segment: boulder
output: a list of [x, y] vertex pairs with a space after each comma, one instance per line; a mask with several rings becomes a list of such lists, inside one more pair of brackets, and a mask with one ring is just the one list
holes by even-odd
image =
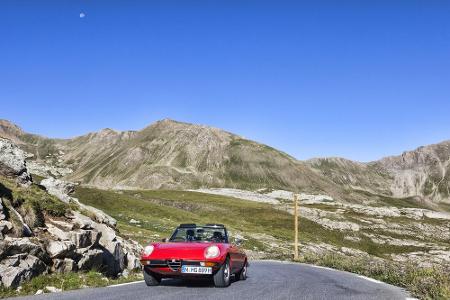
[[132, 270], [137, 269], [141, 267], [140, 258], [133, 253], [131, 252], [127, 252], [126, 257], [126, 263], [127, 263], [126, 267], [128, 270]]
[[98, 249], [91, 249], [93, 250], [89, 250], [83, 254], [82, 258], [79, 260], [77, 266], [79, 270], [83, 270], [98, 269], [102, 266], [103, 260], [103, 251]]
[[60, 180], [51, 177], [49, 178], [43, 179], [40, 183], [41, 185], [45, 187], [48, 193], [56, 197], [62, 201], [66, 203], [70, 203], [72, 199], [73, 198], [69, 196], [69, 193], [73, 192], [74, 188], [74, 184], [72, 183]]
[[117, 239], [117, 235], [115, 230], [110, 227], [109, 227], [104, 224], [95, 223], [94, 221], [93, 225], [94, 229], [101, 233], [100, 242], [101, 245], [105, 246], [109, 244], [110, 242], [118, 240]]
[[75, 248], [75, 244], [70, 241], [49, 241], [47, 246], [46, 249], [48, 253], [51, 258], [61, 258], [72, 255], [74, 252]]
[[32, 242], [30, 238], [16, 238], [6, 237], [0, 244], [0, 260], [2, 260], [6, 257], [11, 256], [22, 253], [27, 253], [37, 257], [41, 260], [45, 262], [50, 262], [50, 259], [45, 250], [39, 245]]
[[4, 287], [11, 287], [15, 288], [20, 285], [24, 281], [29, 280], [35, 276], [47, 271], [47, 265], [38, 258], [30, 254], [24, 253], [13, 256], [7, 258], [1, 261], [0, 266], [1, 282]]
[[70, 231], [74, 229], [74, 224], [67, 222], [59, 220], [57, 220], [49, 218], [48, 221], [52, 224], [58, 227], [63, 230], [68, 231]]
[[53, 272], [61, 273], [65, 273], [75, 271], [77, 270], [77, 265], [73, 259], [69, 258], [65, 258], [63, 259], [55, 259], [53, 260], [53, 264], [51, 270]]
[[85, 210], [89, 212], [89, 213], [93, 215], [94, 220], [100, 223], [105, 224], [111, 227], [116, 227], [117, 223], [117, 222], [114, 218], [103, 212], [103, 211], [91, 206], [85, 205], [79, 202], [77, 198], [72, 198], [73, 200], [79, 204], [80, 208]]
[[104, 247], [103, 256], [103, 265], [108, 266], [107, 271], [108, 275], [115, 276], [120, 273], [125, 269], [126, 265], [126, 254], [120, 242], [115, 241], [109, 243]]
[[69, 231], [65, 231], [51, 224], [47, 224], [47, 231], [53, 236], [60, 240], [70, 240], [71, 238], [71, 232]]
[[94, 222], [88, 217], [76, 211], [72, 211], [72, 215], [69, 217], [72, 218], [72, 222], [77, 225], [80, 229], [91, 229], [94, 227], [92, 226]]
[[94, 239], [96, 239], [98, 234], [92, 230], [80, 230], [76, 231], [71, 231], [70, 233], [71, 237], [71, 241], [74, 243], [77, 248], [84, 248], [92, 245], [95, 241]]
[[31, 175], [28, 173], [25, 160], [27, 156], [25, 152], [20, 149], [14, 144], [9, 140], [0, 137], [0, 175], [8, 177], [14, 177], [20, 184], [29, 185], [32, 183]]

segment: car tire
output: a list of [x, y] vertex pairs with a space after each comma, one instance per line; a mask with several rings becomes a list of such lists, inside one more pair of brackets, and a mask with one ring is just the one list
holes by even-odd
[[215, 287], [227, 287], [230, 285], [231, 271], [230, 265], [229, 263], [229, 259], [227, 258], [219, 270], [213, 275], [214, 283]]
[[247, 278], [248, 267], [248, 263], [246, 262], [245, 262], [243, 267], [242, 268], [236, 276], [239, 280], [246, 280]]
[[144, 275], [144, 279], [147, 286], [158, 286], [161, 282], [161, 278], [150, 272], [145, 269], [144, 269], [143, 273]]

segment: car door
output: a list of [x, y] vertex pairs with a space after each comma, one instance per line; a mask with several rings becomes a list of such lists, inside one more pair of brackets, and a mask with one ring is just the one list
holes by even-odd
[[232, 272], [235, 273], [241, 270], [243, 266], [245, 258], [245, 254], [236, 246], [237, 245], [231, 244], [229, 248], [229, 252], [230, 256], [232, 263], [231, 261], [232, 268]]

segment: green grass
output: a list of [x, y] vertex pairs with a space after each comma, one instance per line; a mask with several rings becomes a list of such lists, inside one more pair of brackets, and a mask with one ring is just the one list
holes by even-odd
[[123, 277], [115, 279], [111, 279], [96, 271], [90, 271], [85, 273], [80, 272], [76, 273], [75, 272], [60, 274], [41, 275], [34, 278], [29, 281], [22, 284], [20, 291], [16, 290], [16, 289], [0, 287], [0, 298], [16, 296], [33, 295], [39, 290], [46, 292], [45, 287], [50, 286], [66, 291], [88, 287], [102, 287], [110, 285], [140, 280], [142, 280], [142, 272], [132, 272], [127, 278]]
[[[224, 223], [231, 232], [238, 232], [248, 239], [243, 246], [248, 249], [262, 251], [267, 249], [267, 245], [262, 241], [254, 238], [253, 236], [263, 233], [276, 239], [281, 243], [290, 243], [293, 238], [293, 215], [281, 210], [275, 209], [272, 205], [222, 196], [194, 192], [178, 191], [107, 191], [90, 188], [78, 187], [74, 196], [78, 198], [81, 202], [101, 209], [118, 220], [118, 227], [121, 233], [144, 244], [153, 241], [158, 241], [162, 238], [168, 236], [179, 223]], [[326, 241], [332, 244], [343, 245], [343, 233], [326, 229], [311, 221], [301, 218], [299, 225], [301, 229], [301, 242], [317, 242]], [[131, 218], [140, 221], [138, 225], [128, 223]]]
[[19, 212], [24, 218], [24, 220], [31, 228], [36, 227], [43, 226], [45, 215], [60, 217], [66, 214], [69, 210], [74, 208], [74, 205], [64, 203], [55, 197], [48, 194], [45, 190], [41, 189], [38, 185], [34, 184], [28, 187], [24, 187], [19, 185], [13, 180], [4, 177], [0, 177], [0, 196], [4, 199], [7, 217], [11, 217], [14, 224], [15, 215], [8, 212], [13, 208]]
[[[138, 241], [143, 245], [169, 236], [175, 227], [181, 223], [224, 223], [231, 232], [239, 232], [247, 239], [242, 246], [246, 249], [270, 253], [270, 241], [263, 238], [254, 238], [262, 233], [270, 237], [274, 237], [278, 243], [288, 248], [285, 257], [289, 257], [289, 246], [293, 239], [293, 218], [291, 214], [273, 207], [272, 205], [217, 195], [183, 191], [166, 191], [162, 190], [152, 191], [108, 191], [82, 187], [78, 187], [74, 196], [84, 203], [101, 209], [118, 220], [118, 227], [121, 234]], [[300, 218], [300, 243], [320, 243], [324, 242], [339, 247], [349, 247], [361, 250], [375, 256], [386, 258], [391, 254], [396, 254], [424, 250], [423, 248], [411, 246], [380, 245], [363, 236], [359, 242], [350, 241], [343, 239], [350, 233], [336, 230], [329, 230], [308, 219]], [[141, 224], [129, 224], [130, 219], [138, 220]], [[330, 206], [331, 211], [336, 209]]]
[[[175, 191], [107, 191], [81, 187], [76, 189], [75, 196], [83, 203], [94, 206], [103, 210], [118, 220], [119, 231], [137, 238], [142, 242], [148, 242], [149, 238], [144, 236], [158, 235], [162, 237], [168, 236], [179, 223], [222, 223], [227, 225], [231, 230], [258, 233], [264, 232], [281, 239], [287, 239], [291, 238], [285, 231], [292, 222], [292, 218], [288, 213], [274, 210], [270, 205], [247, 201], [226, 197], [193, 192]], [[140, 226], [128, 223], [131, 218], [141, 221]]]
[[422, 208], [429, 209], [430, 207], [425, 201], [419, 200], [413, 197], [399, 198], [391, 197], [384, 195], [374, 194], [367, 191], [351, 189], [351, 193], [359, 194], [369, 199], [377, 200], [379, 206], [391, 206], [399, 208]]

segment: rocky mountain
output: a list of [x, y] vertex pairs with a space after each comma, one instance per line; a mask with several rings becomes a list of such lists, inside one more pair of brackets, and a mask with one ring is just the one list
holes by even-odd
[[30, 161], [43, 162], [59, 168], [69, 168], [74, 171], [64, 177], [70, 180], [78, 181], [84, 184], [104, 188], [121, 188], [130, 189], [134, 188], [155, 189], [161, 188], [176, 189], [203, 187], [221, 187], [225, 186], [246, 188], [277, 187], [304, 189], [310, 191], [320, 191], [324, 188], [332, 188], [333, 183], [312, 171], [309, 167], [290, 156], [275, 149], [240, 137], [219, 129], [167, 120], [163, 120], [139, 131], [125, 131], [121, 132], [109, 129], [66, 140], [50, 139], [35, 135], [26, 134], [21, 131], [9, 131], [14, 125], [4, 126], [7, 121], [3, 121], [3, 128], [0, 133], [19, 142], [24, 150], [35, 155]]
[[378, 161], [367, 163], [360, 163], [347, 160], [340, 158], [333, 158], [313, 159], [306, 162], [319, 173], [329, 178], [334, 182], [343, 186], [358, 190], [363, 190], [372, 193], [398, 198], [413, 197], [417, 197], [425, 201], [430, 201], [448, 203], [450, 202], [450, 141], [444, 141], [444, 142], [418, 148], [412, 151], [407, 151], [399, 156], [392, 156], [384, 158]]
[[[115, 276], [136, 268], [140, 266], [138, 258], [141, 247], [136, 242], [120, 237], [115, 227], [117, 221], [100, 210], [80, 203], [77, 199], [70, 196], [73, 189], [72, 184], [53, 178], [44, 179], [38, 184], [34, 182], [26, 164], [25, 159], [28, 155], [10, 140], [0, 138], [0, 286], [7, 287], [17, 287], [23, 282], [41, 274], [56, 272], [87, 271], [93, 269], [103, 271], [106, 275]], [[18, 128], [11, 127], [14, 131]]]
[[287, 154], [265, 145], [248, 140], [231, 133], [215, 128], [167, 120], [161, 120], [139, 131], [118, 131], [107, 129], [70, 139], [51, 139], [36, 135], [25, 133], [15, 125], [7, 121], [0, 121], [0, 135], [16, 141], [22, 149], [34, 155], [28, 161], [33, 172], [44, 176], [48, 174], [87, 185], [109, 189], [186, 189], [209, 188], [234, 188], [250, 190], [264, 189], [281, 189], [316, 194], [326, 194], [343, 201], [362, 202], [373, 196], [408, 198], [429, 203], [450, 203], [449, 187], [450, 183], [448, 172], [450, 157], [449, 141], [424, 147], [395, 156], [368, 163], [355, 162], [341, 158], [328, 158], [299, 161]]

